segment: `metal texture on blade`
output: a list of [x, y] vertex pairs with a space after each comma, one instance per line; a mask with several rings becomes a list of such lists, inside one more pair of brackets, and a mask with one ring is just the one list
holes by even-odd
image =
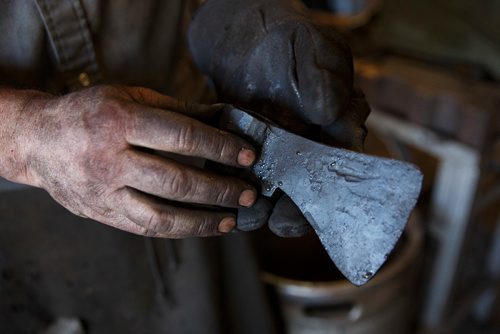
[[355, 285], [361, 285], [367, 282], [381, 267], [393, 249], [403, 230], [416, 203], [421, 188], [422, 176], [419, 170], [409, 163], [362, 154], [321, 144], [296, 135], [261, 120], [251, 113], [235, 108], [227, 107], [224, 113], [229, 129], [252, 138], [256, 143], [261, 145], [260, 158], [253, 167], [253, 172], [261, 182], [263, 195], [271, 196], [278, 187], [292, 199], [315, 230], [325, 249], [339, 270]]

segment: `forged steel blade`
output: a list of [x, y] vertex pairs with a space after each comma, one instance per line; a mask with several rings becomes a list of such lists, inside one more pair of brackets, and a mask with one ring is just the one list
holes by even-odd
[[260, 157], [251, 170], [261, 182], [261, 191], [263, 195], [270, 196], [279, 188], [291, 198], [315, 230], [325, 249], [339, 270], [355, 285], [362, 285], [372, 278], [389, 256], [400, 236], [416, 203], [421, 187], [422, 175], [418, 169], [411, 164], [395, 160], [371, 156], [329, 146], [306, 139], [273, 125], [255, 114], [228, 105], [223, 112], [223, 121], [227, 129], [252, 141], [260, 150]]

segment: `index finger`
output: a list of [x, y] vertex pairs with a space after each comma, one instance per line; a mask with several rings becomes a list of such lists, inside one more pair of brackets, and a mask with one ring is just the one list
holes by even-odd
[[252, 165], [256, 157], [254, 148], [245, 140], [227, 132], [211, 127], [196, 120], [178, 113], [145, 107], [134, 106], [135, 110], [129, 115], [126, 130], [126, 140], [133, 145], [190, 156], [200, 157], [231, 166], [246, 167]]
[[185, 115], [199, 119], [206, 119], [214, 116], [216, 112], [222, 108], [224, 104], [215, 104], [211, 105], [201, 104], [195, 102], [183, 100], [178, 98], [162, 94], [151, 89], [143, 87], [123, 87], [122, 89], [127, 93], [132, 100], [140, 104], [154, 108], [169, 110], [179, 112]]

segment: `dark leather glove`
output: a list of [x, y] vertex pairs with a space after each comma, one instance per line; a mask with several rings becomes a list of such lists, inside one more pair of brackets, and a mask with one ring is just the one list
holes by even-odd
[[[189, 31], [189, 42], [195, 60], [202, 71], [212, 79], [221, 100], [259, 112], [284, 127], [313, 139], [360, 151], [366, 134], [364, 123], [370, 111], [362, 93], [353, 87], [353, 74], [352, 57], [348, 46], [331, 27], [317, 25], [308, 18], [307, 10], [300, 3], [289, 0], [209, 0], [197, 11]], [[291, 200], [286, 197], [277, 201], [269, 220], [270, 228], [281, 236], [294, 236], [304, 232], [308, 225]], [[240, 212], [238, 225], [241, 229], [254, 228], [263, 224], [268, 216], [265, 212], [270, 205], [258, 205]], [[257, 218], [252, 223], [251, 215]]]

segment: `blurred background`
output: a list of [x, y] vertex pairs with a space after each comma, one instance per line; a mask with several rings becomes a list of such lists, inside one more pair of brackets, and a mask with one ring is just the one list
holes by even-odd
[[[365, 144], [367, 153], [408, 161], [417, 165], [424, 173], [424, 187], [416, 209], [398, 246], [380, 272], [365, 286], [358, 288], [343, 279], [313, 233], [303, 238], [285, 239], [277, 237], [265, 229], [250, 233], [260, 268], [261, 276], [273, 305], [272, 312], [282, 332], [290, 334], [375, 334], [500, 333], [500, 110], [500, 0], [406, 0], [302, 0], [312, 11], [314, 20], [333, 27], [342, 32], [352, 47], [357, 84], [362, 88], [373, 109], [367, 123], [369, 134]], [[147, 279], [141, 275], [151, 269], [143, 259], [154, 258], [154, 247], [135, 236], [133, 247], [127, 242], [134, 237], [125, 233], [115, 240], [105, 227], [85, 225], [53, 203], [44, 205], [39, 192], [31, 195], [16, 191], [20, 186], [0, 180], [0, 190], [18, 206], [0, 201], [0, 212], [8, 212], [7, 219], [13, 221], [39, 218], [43, 223], [28, 226], [19, 241], [3, 240], [8, 246], [42, 237], [43, 261], [67, 256], [57, 235], [63, 231], [74, 238], [72, 247], [83, 255], [77, 262], [68, 256], [68, 267], [55, 268], [51, 276], [41, 278], [33, 262], [25, 261], [26, 274], [21, 279], [4, 269], [0, 277], [4, 300], [29, 300], [27, 306], [6, 303], [0, 314], [17, 319], [15, 325], [29, 327], [31, 313], [43, 325], [54, 320], [30, 288], [44, 279], [75, 299], [93, 302], [80, 305], [73, 313], [90, 314], [117, 332], [116, 328], [132, 331], [124, 320], [138, 316], [126, 304], [138, 301], [139, 316], [161, 322], [163, 313], [154, 314], [145, 306], [151, 303], [145, 296], [154, 295], [150, 290], [162, 279]], [[95, 271], [105, 278], [110, 272], [124, 279], [111, 286], [95, 282]], [[207, 287], [182, 282], [183, 292], [202, 296]], [[75, 328], [51, 333], [83, 333], [79, 321], [71, 319], [60, 328]], [[107, 319], [101, 313], [100, 299], [113, 301], [113, 319]], [[93, 242], [109, 246], [94, 260], [87, 250]], [[124, 258], [123, 248], [136, 265], [132, 270], [116, 259]], [[53, 302], [57, 308], [66, 311], [71, 301]], [[81, 272], [81, 281], [57, 273]], [[39, 258], [37, 251], [26, 247], [27, 258]], [[31, 214], [23, 204], [27, 201], [38, 206]], [[8, 262], [0, 252], [0, 269]], [[185, 249], [192, 249], [191, 242], [187, 239]], [[122, 291], [132, 291], [130, 296], [121, 296]], [[163, 247], [171, 247], [176, 243], [166, 243]], [[93, 289], [83, 289], [90, 282]], [[15, 231], [18, 226], [5, 226]], [[170, 299], [171, 291], [163, 292]], [[202, 275], [197, 270], [191, 276]]]
[[409, 161], [419, 166], [425, 174], [424, 188], [416, 210], [399, 246], [381, 272], [367, 286], [356, 288], [342, 280], [328, 262], [317, 241], [312, 237], [308, 255], [302, 252], [288, 256], [306, 241], [275, 239], [270, 234], [257, 236], [262, 255], [263, 277], [275, 297], [284, 326], [289, 333], [500, 333], [500, 209], [500, 31], [500, 1], [432, 0], [303, 0], [314, 12], [314, 19], [342, 31], [353, 48], [357, 84], [363, 89], [373, 111], [368, 120], [369, 135], [366, 141], [367, 153]]

